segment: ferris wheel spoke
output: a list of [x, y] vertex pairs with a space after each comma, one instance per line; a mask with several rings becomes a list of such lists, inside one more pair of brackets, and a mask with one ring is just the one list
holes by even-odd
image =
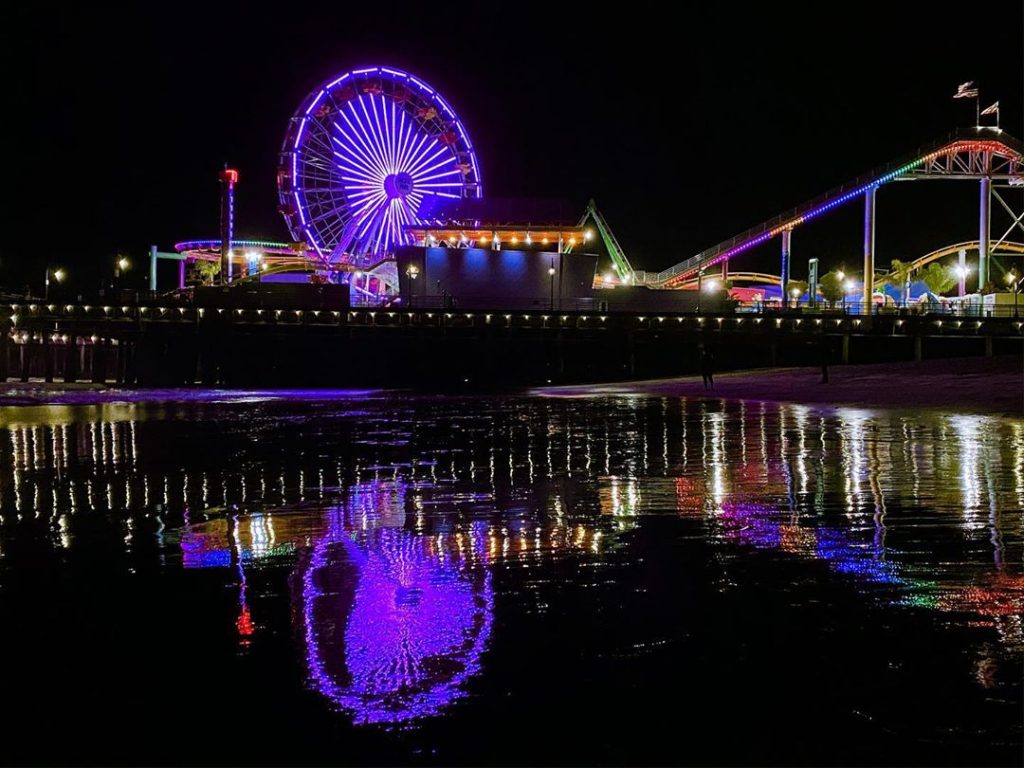
[[353, 102], [349, 102], [348, 109], [355, 123], [350, 119], [349, 115], [345, 113], [341, 113], [346, 122], [352, 130], [352, 134], [367, 153], [373, 160], [374, 165], [379, 168], [382, 175], [386, 175], [386, 168], [379, 155], [379, 152], [374, 148], [372, 140], [367, 132], [357, 111], [356, 110]]
[[357, 100], [365, 118], [365, 126], [370, 129], [368, 135], [374, 144], [382, 166], [387, 174], [391, 172], [387, 162], [386, 155], [382, 146], [379, 127], [375, 133], [372, 129], [373, 124], [364, 100], [360, 96]]
[[408, 173], [412, 161], [421, 150], [421, 148], [430, 137], [426, 134], [420, 134], [418, 144], [414, 138], [412, 143], [416, 145], [408, 151], [406, 157], [409, 159], [403, 159], [403, 169]]
[[344, 166], [339, 163], [338, 167], [341, 174], [339, 178], [343, 181], [366, 184], [373, 186], [380, 186], [380, 180], [355, 169]]
[[430, 189], [421, 189], [423, 194], [449, 198], [458, 198], [461, 196], [455, 194], [444, 192], [437, 191]]
[[370, 176], [375, 178], [380, 176], [379, 170], [375, 169], [373, 165], [369, 163], [359, 154], [335, 136], [331, 139], [344, 154], [337, 150], [333, 150], [334, 156], [340, 159], [344, 159], [348, 162], [357, 166]]
[[362, 131], [355, 126], [346, 114], [342, 111], [341, 116], [349, 127], [351, 133], [345, 131], [339, 123], [335, 122], [339, 135], [346, 139], [349, 151], [360, 156], [367, 165], [383, 176], [386, 172], [376, 153], [364, 139], [361, 135]]
[[321, 165], [326, 168], [333, 166], [333, 148], [330, 142], [321, 142], [319, 136], [309, 136], [303, 150], [305, 153], [302, 162], [302, 166], [316, 166]]
[[401, 170], [405, 170], [405, 165], [406, 153], [412, 133], [412, 122], [411, 119], [407, 127], [405, 119], [405, 109], [399, 111], [400, 122], [397, 158], [396, 166]]
[[365, 237], [370, 230], [374, 223], [380, 213], [380, 205], [369, 209], [364, 216], [359, 222], [362, 226], [357, 237], [361, 239]]
[[[393, 206], [389, 203], [383, 207], [379, 224], [376, 229], [376, 240], [374, 246], [375, 252], [381, 252], [381, 243], [387, 231], [388, 223], [390, 215]], [[386, 251], [386, 242], [385, 249]]]
[[[423, 171], [429, 164], [434, 162], [439, 157], [449, 151], [447, 147], [441, 146], [435, 153], [428, 158], [422, 160], [415, 165], [410, 167], [408, 172], [414, 177]], [[436, 141], [434, 143], [436, 146]]]
[[[418, 182], [424, 182], [454, 176], [461, 175], [461, 171], [457, 169], [454, 169], [447, 171], [427, 176], [421, 174], [413, 178]], [[450, 160], [446, 160], [440, 165], [444, 165], [450, 162]]]
[[394, 139], [394, 133], [396, 129], [395, 120], [395, 105], [393, 99], [391, 102], [391, 120], [388, 119], [388, 105], [382, 95], [381, 100], [381, 109], [385, 130], [385, 136], [388, 153], [389, 158], [393, 172], [397, 173]]
[[431, 162], [443, 153], [445, 148], [441, 147], [438, 151], [431, 155], [430, 154], [438, 144], [437, 140], [431, 136], [430, 141], [418, 155], [407, 164], [407, 172], [414, 175], [418, 169], [427, 163]]
[[[373, 117], [373, 126], [376, 130], [373, 135], [377, 142], [382, 159], [389, 174], [394, 173], [393, 165], [387, 149], [386, 120], [383, 128], [377, 111], [376, 100], [372, 94], [368, 98]], [[367, 120], [370, 120], [369, 115]]]
[[393, 150], [393, 155], [396, 169], [400, 171], [402, 170], [400, 163], [400, 153], [403, 137], [404, 139], [404, 110], [397, 107], [396, 103], [392, 101]]
[[394, 173], [398, 173], [400, 169], [397, 166], [397, 160], [395, 142], [395, 134], [397, 130], [397, 123], [395, 113], [395, 102], [391, 99], [390, 108], [390, 121], [388, 118], [388, 104], [382, 95], [381, 100], [381, 110], [385, 128], [387, 147], [392, 169]]
[[353, 219], [357, 222], [357, 226], [363, 223], [367, 216], [371, 216], [373, 212], [379, 208], [386, 200], [386, 196], [382, 194], [366, 200], [365, 200], [355, 212]]

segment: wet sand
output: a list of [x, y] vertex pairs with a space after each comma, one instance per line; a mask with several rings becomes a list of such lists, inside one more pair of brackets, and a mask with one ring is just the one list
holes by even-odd
[[858, 405], [898, 409], [915, 408], [940, 408], [959, 413], [979, 413], [1024, 417], [1024, 360], [1016, 355], [989, 358], [977, 357], [902, 363], [829, 366], [829, 383], [822, 383], [821, 367], [749, 370], [714, 374], [714, 389], [705, 390], [700, 376], [621, 383], [555, 387], [532, 390], [537, 394], [566, 397], [602, 395], [679, 396], [834, 405]]

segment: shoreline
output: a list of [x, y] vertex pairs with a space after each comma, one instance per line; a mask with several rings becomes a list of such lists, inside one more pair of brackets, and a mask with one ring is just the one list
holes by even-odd
[[916, 362], [877, 363], [829, 366], [829, 383], [821, 383], [821, 367], [758, 369], [714, 373], [714, 388], [705, 390], [700, 375], [629, 382], [533, 388], [531, 394], [554, 397], [632, 396], [685, 397], [795, 403], [808, 405], [881, 407], [892, 410], [913, 409], [944, 409], [951, 412], [1024, 417], [1024, 359], [1013, 354], [995, 357], [954, 358]]
[[1024, 419], [1024, 358], [1014, 355], [991, 357], [954, 358], [916, 362], [873, 363], [829, 366], [829, 383], [821, 383], [821, 367], [799, 367], [729, 371], [714, 374], [714, 388], [705, 390], [700, 376], [521, 388], [488, 392], [442, 392], [401, 389], [220, 388], [186, 387], [127, 389], [92, 383], [7, 382], [0, 390], [0, 407], [97, 405], [113, 403], [242, 401], [254, 398], [310, 400], [391, 396], [464, 397], [519, 395], [568, 398], [612, 396], [679, 397], [796, 403], [805, 405], [878, 407], [893, 410], [943, 409], [948, 412], [999, 415]]

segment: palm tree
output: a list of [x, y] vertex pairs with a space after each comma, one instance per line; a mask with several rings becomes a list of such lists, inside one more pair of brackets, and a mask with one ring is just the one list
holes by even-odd
[[958, 282], [957, 277], [953, 270], [948, 267], [937, 262], [933, 262], [926, 268], [921, 271], [921, 279], [932, 294], [940, 295], [949, 290]]
[[[845, 274], [838, 269], [834, 269], [822, 276], [819, 286], [822, 295], [825, 300], [829, 302], [830, 306], [834, 307], [837, 301], [841, 300], [846, 293], [845, 282]], [[843, 273], [843, 277], [839, 276]]]
[[901, 297], [901, 303], [908, 304], [910, 299], [910, 286], [913, 269], [911, 263], [903, 262], [898, 259], [891, 260], [891, 269], [886, 281], [895, 287], [900, 291]]

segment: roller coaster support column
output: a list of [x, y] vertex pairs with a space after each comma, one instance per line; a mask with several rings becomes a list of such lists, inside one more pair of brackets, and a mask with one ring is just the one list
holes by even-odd
[[784, 229], [781, 234], [782, 236], [782, 246], [780, 275], [782, 296], [782, 306], [788, 305], [787, 290], [787, 286], [790, 279], [790, 271], [791, 239], [792, 229]]
[[978, 292], [982, 293], [988, 281], [989, 253], [990, 239], [990, 213], [991, 191], [991, 179], [987, 175], [981, 178], [980, 186], [979, 246], [978, 285]]
[[873, 306], [874, 273], [875, 257], [875, 204], [876, 186], [871, 186], [865, 193], [864, 244], [863, 292], [864, 304], [862, 311], [871, 315]]

